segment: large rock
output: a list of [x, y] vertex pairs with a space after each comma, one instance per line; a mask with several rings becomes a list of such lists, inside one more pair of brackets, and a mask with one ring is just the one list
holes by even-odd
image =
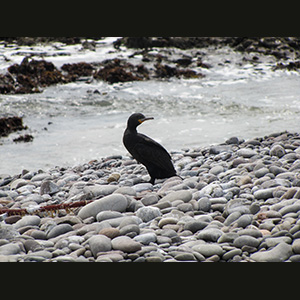
[[266, 251], [257, 252], [251, 255], [250, 258], [258, 262], [282, 262], [286, 260], [293, 254], [292, 247], [292, 246], [285, 243], [286, 242], [282, 242], [270, 250]]
[[102, 198], [94, 201], [90, 203], [85, 206], [79, 211], [78, 216], [83, 219], [85, 219], [92, 216], [96, 217], [99, 212], [109, 210], [121, 212], [125, 212], [128, 204], [126, 197], [124, 195], [115, 193], [117, 194], [115, 194], [109, 195]]

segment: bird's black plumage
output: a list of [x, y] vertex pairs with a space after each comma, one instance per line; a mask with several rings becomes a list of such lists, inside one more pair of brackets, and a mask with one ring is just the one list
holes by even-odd
[[168, 177], [176, 176], [176, 172], [173, 165], [170, 155], [164, 147], [149, 137], [143, 134], [137, 132], [136, 128], [142, 123], [147, 120], [154, 119], [152, 118], [146, 118], [143, 114], [139, 113], [133, 113], [129, 118], [127, 123], [127, 127], [124, 133], [123, 138], [123, 143], [126, 148], [131, 155], [139, 162], [143, 164], [146, 168], [151, 178], [150, 183], [154, 184], [155, 179], [170, 178]]

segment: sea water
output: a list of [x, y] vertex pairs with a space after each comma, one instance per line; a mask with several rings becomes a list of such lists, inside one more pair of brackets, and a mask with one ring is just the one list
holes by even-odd
[[[170, 151], [203, 146], [222, 142], [233, 136], [245, 139], [263, 136], [274, 132], [289, 131], [295, 132], [300, 130], [300, 81], [299, 72], [277, 71], [271, 69], [277, 61], [272, 56], [261, 57], [259, 63], [252, 63], [245, 61], [245, 54], [235, 52], [227, 47], [220, 49], [203, 49], [203, 60], [212, 66], [208, 69], [197, 69], [206, 77], [194, 79], [183, 79], [173, 78], [166, 80], [152, 80], [111, 84], [95, 80], [90, 81], [82, 80], [66, 84], [61, 84], [45, 88], [42, 93], [19, 95], [0, 95], [0, 113], [23, 116], [23, 123], [30, 128], [26, 131], [35, 137], [32, 143], [13, 143], [11, 140], [23, 132], [11, 134], [8, 138], [0, 138], [0, 174], [19, 174], [24, 168], [31, 171], [44, 170], [56, 166], [72, 166], [111, 155], [128, 155], [122, 143], [122, 136], [126, 126], [127, 118], [134, 112], [141, 112], [147, 116], [154, 117], [154, 120], [143, 123], [138, 130], [160, 142]], [[58, 67], [65, 63], [84, 62], [98, 62], [115, 57], [126, 58], [136, 50], [123, 48], [116, 51], [111, 43], [117, 38], [107, 38], [97, 43], [96, 51], [83, 50], [80, 45], [66, 46], [54, 43], [47, 46], [20, 47], [0, 48], [0, 54], [7, 59], [0, 60], [0, 71], [5, 72], [7, 67], [13, 63], [20, 63], [25, 55], [31, 54], [33, 58], [51, 61]], [[184, 50], [173, 49], [175, 55], [183, 54]], [[197, 50], [186, 50], [190, 56]], [[140, 58], [135, 58], [138, 64]]]

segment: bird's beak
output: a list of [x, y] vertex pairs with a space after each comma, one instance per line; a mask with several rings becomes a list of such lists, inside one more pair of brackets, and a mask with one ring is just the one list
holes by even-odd
[[145, 118], [140, 119], [137, 121], [141, 124], [145, 121], [149, 120], [153, 120], [155, 118], [151, 117], [147, 117]]

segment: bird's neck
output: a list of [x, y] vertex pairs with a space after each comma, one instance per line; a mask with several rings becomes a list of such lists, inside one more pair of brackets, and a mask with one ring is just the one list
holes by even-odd
[[126, 129], [126, 133], [127, 132], [131, 134], [137, 134], [137, 130], [136, 127], [127, 127]]

